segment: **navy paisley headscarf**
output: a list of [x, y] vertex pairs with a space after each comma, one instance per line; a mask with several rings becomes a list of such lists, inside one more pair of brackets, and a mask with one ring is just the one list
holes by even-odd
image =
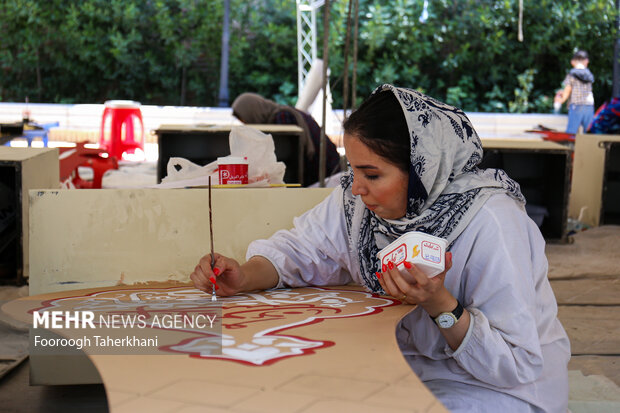
[[482, 161], [482, 146], [479, 138], [467, 116], [460, 109], [443, 103], [416, 91], [386, 84], [377, 88], [373, 94], [386, 90], [393, 92], [400, 104], [410, 133], [410, 163], [407, 212], [405, 216], [397, 220], [383, 219], [366, 208], [360, 197], [352, 195], [353, 173], [351, 167], [341, 180], [343, 191], [343, 201], [352, 262], [360, 264], [358, 269], [367, 287], [374, 292], [382, 292], [381, 287], [374, 274], [381, 269], [377, 255], [378, 251], [403, 234], [412, 231], [419, 231], [447, 239], [450, 247], [490, 196], [499, 193], [506, 193], [523, 205], [525, 201], [518, 184], [499, 169], [480, 170], [477, 166]]

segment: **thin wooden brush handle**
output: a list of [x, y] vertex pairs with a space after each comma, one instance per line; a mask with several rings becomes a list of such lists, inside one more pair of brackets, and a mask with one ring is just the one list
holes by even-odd
[[211, 268], [213, 268], [215, 263], [214, 251], [213, 232], [212, 216], [211, 185], [211, 176], [209, 176], [208, 179], [208, 195], [209, 201], [208, 199], [209, 207], [209, 225], [210, 237], [211, 259]]

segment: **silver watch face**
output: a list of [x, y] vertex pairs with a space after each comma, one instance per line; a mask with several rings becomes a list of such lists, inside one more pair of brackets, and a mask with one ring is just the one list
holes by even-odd
[[439, 327], [442, 328], [449, 328], [453, 326], [456, 322], [456, 318], [453, 314], [449, 313], [442, 313], [437, 317], [436, 321]]

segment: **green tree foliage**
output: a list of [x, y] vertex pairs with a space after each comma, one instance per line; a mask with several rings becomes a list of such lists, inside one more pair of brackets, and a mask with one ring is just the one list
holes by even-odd
[[[0, 51], [2, 78], [0, 82], [2, 99], [21, 101], [28, 95], [33, 100], [48, 102], [99, 102], [109, 99], [134, 99], [150, 103], [183, 104], [183, 93], [187, 90], [187, 101], [209, 101], [216, 96], [215, 88], [203, 86], [217, 83], [220, 33], [212, 28], [221, 24], [222, 6], [214, 2], [196, 2], [189, 0], [168, 1], [118, 0], [93, 0], [70, 2], [59, 0], [2, 0], [3, 16], [0, 23], [1, 36]], [[216, 44], [215, 48], [205, 47], [206, 44]]]
[[[498, 111], [550, 111], [553, 96], [570, 68], [570, 58], [576, 49], [586, 49], [590, 54], [590, 68], [596, 77], [595, 97], [598, 104], [611, 97], [613, 48], [617, 32], [614, 25], [616, 11], [612, 0], [524, 0], [523, 26], [524, 42], [518, 41], [518, 0], [434, 0], [428, 2], [428, 18], [422, 22], [423, 0], [360, 0], [360, 68], [358, 74], [358, 96], [364, 97], [380, 82], [389, 82], [417, 89], [467, 110]], [[342, 38], [346, 21], [346, 7], [335, 8], [333, 36]], [[336, 74], [342, 72], [336, 67], [329, 65]]]
[[234, 13], [231, 5], [231, 13], [235, 27], [231, 37], [231, 56], [234, 52], [235, 58], [231, 60], [230, 79], [229, 83], [231, 99], [246, 91], [255, 92], [281, 103], [294, 104], [297, 96], [297, 42], [296, 3], [290, 0], [253, 0], [251, 1], [239, 1], [239, 6]]
[[[421, 19], [424, 0], [360, 0], [357, 104], [380, 83], [389, 82], [417, 89], [469, 111], [549, 111], [553, 97], [569, 68], [570, 57], [577, 47], [590, 52], [590, 67], [596, 78], [595, 98], [598, 105], [611, 96], [613, 47], [615, 39], [615, 3], [611, 0], [524, 0], [523, 42], [518, 42], [518, 0], [434, 0], [428, 2], [428, 18]], [[83, 0], [68, 2], [61, 0], [0, 0], [0, 100], [52, 102], [102, 102], [108, 99], [133, 99], [149, 104], [216, 106], [218, 95], [223, 2], [218, 0]], [[229, 83], [231, 99], [245, 91], [253, 91], [283, 103], [294, 103], [297, 95], [297, 66], [295, 2], [291, 0], [231, 0], [230, 66]], [[332, 2], [330, 20], [330, 68], [334, 107], [341, 105], [344, 42], [346, 34], [347, 0], [336, 0]], [[317, 28], [322, 29], [322, 12], [318, 12]], [[319, 55], [323, 44], [319, 34]]]

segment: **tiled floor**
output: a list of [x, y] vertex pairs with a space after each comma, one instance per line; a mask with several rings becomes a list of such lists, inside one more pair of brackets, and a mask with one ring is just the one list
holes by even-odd
[[80, 413], [84, 412], [95, 413], [108, 413], [108, 406], [104, 386], [100, 384], [94, 385], [48, 386], [29, 386], [29, 360], [26, 360], [7, 375], [0, 379], [0, 410], [4, 413]]
[[551, 244], [547, 246], [547, 254], [549, 261], [549, 277], [558, 302], [560, 318], [570, 338], [572, 357], [569, 363], [570, 401], [569, 406], [573, 413], [600, 412], [620, 412], [620, 324], [618, 320], [620, 316], [620, 252], [617, 248], [620, 243], [620, 226], [603, 226], [578, 233], [572, 238], [574, 242], [570, 244]]

